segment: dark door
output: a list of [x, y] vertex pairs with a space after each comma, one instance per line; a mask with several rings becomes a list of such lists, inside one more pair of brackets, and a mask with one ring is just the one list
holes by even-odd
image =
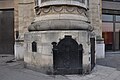
[[65, 36], [65, 38], [61, 40], [60, 41], [58, 44], [55, 42], [51, 43], [53, 44], [53, 55], [54, 69], [54, 73], [57, 74], [78, 74], [82, 73], [82, 52], [83, 48], [82, 50], [82, 45], [78, 45], [78, 44], [74, 39], [73, 40], [71, 36]]
[[0, 54], [13, 54], [14, 52], [14, 26], [13, 28], [14, 24], [14, 11], [12, 10], [0, 10]]
[[91, 44], [91, 71], [95, 66], [95, 38], [90, 38]]

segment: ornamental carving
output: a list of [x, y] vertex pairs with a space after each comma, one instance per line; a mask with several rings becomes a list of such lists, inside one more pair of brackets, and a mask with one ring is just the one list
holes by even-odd
[[65, 5], [67, 6], [51, 6], [43, 7], [39, 8], [41, 7], [37, 8], [36, 13], [38, 15], [43, 16], [41, 15], [55, 14], [76, 14], [81, 15], [87, 17], [87, 10], [84, 9], [84, 8], [76, 6], [69, 6]]

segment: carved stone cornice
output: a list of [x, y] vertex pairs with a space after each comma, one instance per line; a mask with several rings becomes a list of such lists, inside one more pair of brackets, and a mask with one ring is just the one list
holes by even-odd
[[54, 30], [83, 30], [92, 31], [93, 29], [93, 27], [91, 27], [88, 21], [88, 16], [87, 12], [88, 13], [86, 9], [82, 7], [73, 5], [51, 5], [49, 6], [45, 6], [41, 7], [37, 6], [36, 9], [37, 16], [34, 21], [33, 24], [30, 25], [28, 29], [30, 31], [39, 31]]
[[42, 0], [41, 3], [39, 6], [41, 7], [55, 5], [68, 5], [77, 6], [87, 9], [88, 7], [87, 3], [89, 3], [87, 1], [89, 0], [47, 0], [43, 2]]
[[87, 12], [88, 11], [84, 9], [84, 8], [76, 6], [60, 5], [56, 5], [58, 6], [52, 6], [40, 7], [36, 7], [36, 14], [40, 16], [52, 14], [73, 14], [82, 15], [83, 16], [88, 17], [87, 14], [88, 16]]
[[45, 20], [43, 21], [38, 21], [31, 24], [28, 28], [29, 31], [39, 31], [54, 30], [83, 30], [92, 31], [93, 30], [93, 26], [92, 28], [88, 22], [87, 22], [76, 20]]

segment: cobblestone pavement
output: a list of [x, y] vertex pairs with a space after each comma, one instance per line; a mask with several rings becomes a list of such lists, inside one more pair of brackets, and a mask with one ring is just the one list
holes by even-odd
[[14, 61], [13, 58], [14, 60], [13, 56], [9, 55], [10, 56], [4, 55], [0, 55], [0, 80], [120, 80], [120, 71], [116, 70], [116, 68], [112, 68], [98, 65], [96, 65], [95, 69], [90, 73], [92, 74], [84, 75], [63, 75], [65, 76], [59, 75], [55, 75], [57, 76], [51, 75], [46, 75], [39, 72], [34, 71], [27, 69], [24, 68], [24, 65], [22, 61]]

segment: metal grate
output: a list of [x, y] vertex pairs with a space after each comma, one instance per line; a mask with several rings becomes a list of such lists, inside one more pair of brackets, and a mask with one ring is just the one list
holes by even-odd
[[82, 60], [83, 54], [82, 56], [83, 52], [83, 48], [81, 43], [80, 45], [71, 37], [73, 36], [65, 36], [65, 38], [61, 40], [59, 40], [61, 41], [57, 43], [55, 42], [52, 43], [53, 47], [53, 56], [54, 72], [56, 74], [81, 74], [82, 72]]

